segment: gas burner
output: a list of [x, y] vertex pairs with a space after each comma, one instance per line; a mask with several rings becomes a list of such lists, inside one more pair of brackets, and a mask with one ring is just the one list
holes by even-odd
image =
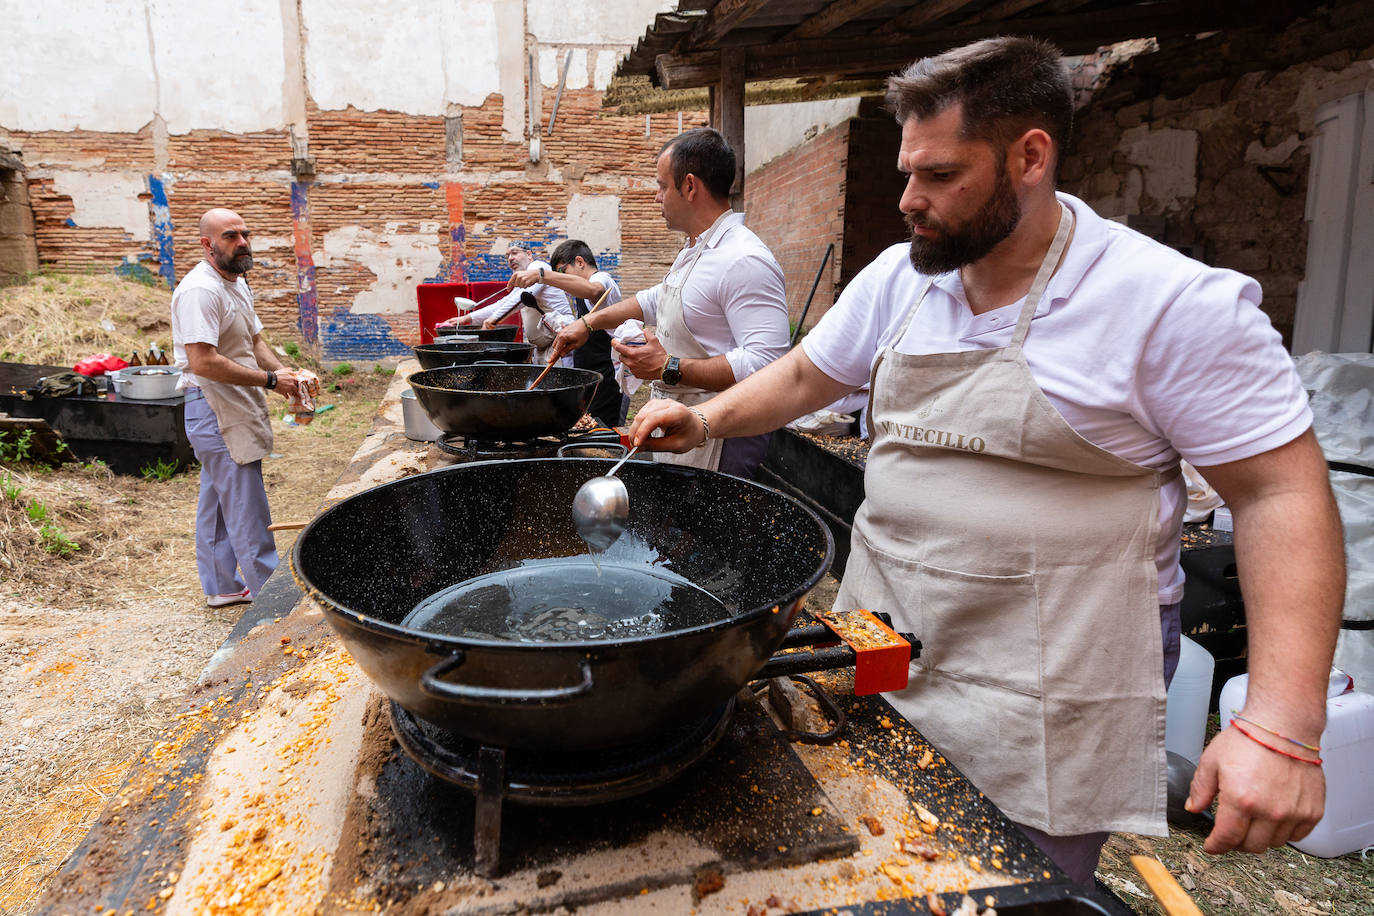
[[573, 445], [620, 445], [620, 435], [615, 431], [603, 427], [582, 431], [571, 431], [561, 434], [514, 442], [468, 439], [456, 434], [444, 435], [435, 440], [435, 444], [442, 452], [469, 461], [480, 461], [501, 459], [554, 457], [562, 447]]
[[558, 754], [487, 746], [422, 721], [392, 701], [390, 705], [392, 729], [403, 749], [426, 771], [476, 794], [474, 837], [476, 870], [484, 876], [495, 876], [500, 870], [501, 809], [505, 799], [533, 805], [569, 807], [617, 801], [666, 785], [716, 747], [728, 731], [735, 705], [734, 698], [704, 719], [654, 738], [621, 747]]

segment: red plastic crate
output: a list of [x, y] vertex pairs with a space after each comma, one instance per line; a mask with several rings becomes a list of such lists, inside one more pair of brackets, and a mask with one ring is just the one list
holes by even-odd
[[[435, 338], [433, 331], [435, 324], [453, 317], [458, 313], [453, 301], [455, 297], [465, 297], [479, 302], [505, 288], [505, 281], [473, 281], [469, 282], [419, 284], [416, 288], [416, 295], [422, 344], [432, 343]], [[519, 309], [516, 309], [500, 323], [521, 325]], [[517, 333], [517, 340], [522, 339], [523, 333]]]

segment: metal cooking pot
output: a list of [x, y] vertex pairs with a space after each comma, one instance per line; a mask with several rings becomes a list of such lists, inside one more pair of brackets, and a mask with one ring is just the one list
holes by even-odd
[[719, 602], [721, 612], [703, 623], [662, 613], [663, 629], [626, 636], [532, 638], [491, 631], [479, 612], [459, 616], [446, 627], [415, 628], [404, 621], [449, 590], [478, 578], [552, 571], [525, 600], [601, 615], [619, 598], [587, 599], [570, 583], [595, 580], [591, 560], [574, 529], [569, 508], [578, 486], [612, 466], [606, 459], [564, 458], [495, 461], [454, 466], [379, 486], [347, 498], [315, 518], [295, 542], [290, 561], [298, 583], [320, 606], [358, 664], [392, 700], [430, 722], [487, 744], [542, 749], [600, 748], [633, 742], [709, 715], [758, 672], [785, 637], [807, 593], [828, 569], [834, 552], [829, 530], [814, 513], [792, 498], [749, 481], [709, 471], [652, 462], [628, 462], [618, 472], [628, 487], [632, 509], [626, 534], [599, 558], [601, 576], [654, 574], [680, 577]]
[[424, 370], [411, 375], [408, 380], [420, 404], [433, 423], [444, 432], [481, 440], [516, 441], [566, 432], [584, 415], [602, 378], [599, 372], [591, 370], [559, 367], [551, 368], [534, 389], [527, 388], [544, 370], [536, 366], [473, 365]]
[[433, 442], [444, 433], [435, 426], [417, 402], [416, 396], [413, 390], [407, 389], [401, 392], [402, 411], [406, 438], [416, 441], [424, 441]]
[[177, 397], [177, 387], [181, 374], [181, 369], [168, 366], [137, 366], [119, 369], [110, 374], [110, 381], [118, 397], [139, 400], [168, 399]]
[[433, 331], [436, 343], [451, 341], [499, 341], [510, 342], [514, 341], [520, 329], [519, 325], [507, 325], [503, 324], [490, 328], [484, 328], [479, 325], [437, 328]]
[[534, 349], [533, 344], [499, 341], [447, 341], [424, 345], [418, 345], [412, 349], [422, 369], [431, 369], [449, 366], [460, 366], [471, 365], [478, 361], [494, 361], [510, 364], [523, 364], [529, 362]]

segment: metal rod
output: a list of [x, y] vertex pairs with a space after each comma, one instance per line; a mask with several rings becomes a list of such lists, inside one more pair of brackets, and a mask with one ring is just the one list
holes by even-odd
[[828, 245], [819, 268], [814, 279], [811, 289], [797, 323], [789, 345], [794, 347], [802, 330], [805, 318], [808, 312], [826, 266], [834, 248], [834, 242], [828, 243]]
[[568, 48], [554, 103], [552, 109], [547, 133], [551, 136], [554, 131], [554, 127], [562, 95], [565, 85], [571, 62], [572, 54], [572, 50]]

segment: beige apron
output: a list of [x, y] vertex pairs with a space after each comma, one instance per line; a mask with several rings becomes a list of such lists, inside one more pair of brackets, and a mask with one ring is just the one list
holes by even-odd
[[[198, 377], [200, 388], [214, 413], [228, 452], [237, 464], [244, 465], [260, 460], [272, 451], [272, 434], [265, 390], [261, 388], [221, 383]], [[229, 324], [221, 329], [217, 352], [241, 365], [255, 369], [259, 368], [252, 347], [252, 331], [247, 312], [235, 305]]]
[[[919, 355], [883, 351], [871, 375], [870, 413], [873, 436], [865, 476], [866, 498], [854, 522], [852, 549], [835, 607], [885, 611], [923, 642], [922, 654], [911, 663], [909, 687], [885, 697], [1012, 819], [1058, 836], [1110, 830], [1154, 834], [1165, 833], [1165, 693], [1155, 559], [1160, 484], [1169, 477], [1111, 454], [1078, 436], [1039, 389], [1022, 348], [1040, 297], [1068, 240], [1073, 221], [1062, 209], [1059, 230], [1022, 307], [1010, 347]], [[895, 340], [899, 342], [931, 284], [927, 280]]]
[[[694, 252], [682, 269], [665, 277], [656, 310], [656, 335], [668, 354], [688, 359], [706, 359], [711, 357], [686, 326], [682, 301], [682, 293], [691, 272], [710, 241], [720, 231], [722, 223], [735, 212], [727, 208], [698, 239]], [[719, 468], [724, 439], [709, 439], [704, 445], [681, 454], [655, 451], [653, 458], [657, 461], [714, 470]], [[652, 380], [650, 386], [653, 397], [670, 399], [688, 406], [700, 404], [720, 393], [686, 385], [667, 385], [661, 380]]]

